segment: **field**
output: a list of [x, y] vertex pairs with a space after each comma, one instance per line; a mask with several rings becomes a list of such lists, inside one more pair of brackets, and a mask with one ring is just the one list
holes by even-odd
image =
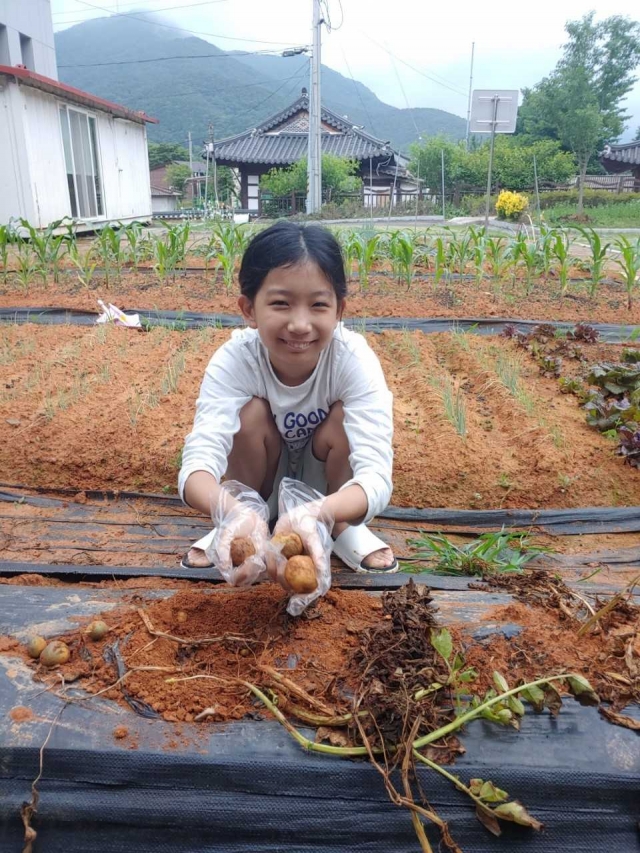
[[[297, 803], [296, 844], [305, 837], [310, 799], [300, 792], [328, 785], [324, 809], [345, 803], [375, 823], [369, 850], [500, 850], [490, 839], [505, 825], [509, 849], [535, 849], [525, 832], [542, 828], [535, 815], [542, 815], [568, 849], [591, 832], [585, 818], [565, 822], [548, 795], [563, 773], [573, 772], [581, 791], [567, 794], [577, 815], [602, 814], [601, 789], [590, 781], [592, 754], [609, 793], [611, 849], [629, 849], [637, 790], [637, 705], [640, 700], [640, 612], [637, 601], [640, 487], [639, 246], [623, 237], [609, 247], [594, 234], [552, 229], [531, 239], [462, 231], [339, 231], [350, 275], [346, 315], [377, 353], [394, 396], [394, 489], [391, 508], [370, 526], [396, 551], [402, 572], [379, 577], [353, 573], [333, 557], [331, 590], [300, 617], [287, 615], [288, 594], [275, 583], [240, 589], [226, 585], [217, 568], [181, 570], [178, 558], [212, 526], [210, 520], [179, 504], [175, 484], [206, 364], [231, 333], [220, 316], [237, 313], [237, 267], [247, 232], [224, 224], [203, 232], [180, 225], [167, 230], [107, 229], [97, 238], [0, 241], [0, 470], [0, 718], [0, 765], [6, 750], [28, 756], [30, 772], [44, 759], [44, 776], [84, 793], [86, 773], [76, 771], [76, 748], [100, 764], [128, 755], [134, 775], [137, 749], [158, 769], [146, 783], [156, 800], [169, 761], [172, 786], [188, 785], [192, 768], [211, 781], [214, 806], [192, 818], [201, 839], [226, 827], [216, 796], [231, 796], [255, 817], [254, 785], [263, 777], [287, 792], [286, 827]], [[11, 308], [52, 306], [98, 313], [97, 298], [131, 311], [179, 311], [177, 319], [136, 330], [115, 325], [11, 321]], [[437, 334], [408, 329], [410, 318], [539, 320], [539, 326], [487, 335], [455, 326]], [[71, 659], [51, 668], [28, 656], [24, 643], [36, 633], [66, 643]], [[40, 814], [22, 811], [25, 830], [52, 831], [46, 809], [59, 795], [44, 789]], [[274, 796], [268, 818], [257, 818], [248, 850], [283, 821]], [[332, 761], [335, 757], [368, 758], [379, 772], [361, 762], [346, 762], [344, 792]], [[548, 742], [573, 736], [550, 771]], [[98, 616], [107, 622], [107, 635], [93, 640], [85, 626]], [[373, 333], [365, 320], [395, 318], [395, 328]], [[327, 844], [341, 850], [340, 828], [327, 827]], [[473, 803], [450, 805], [449, 784]], [[556, 722], [563, 696], [578, 696]], [[191, 311], [208, 316], [193, 324], [179, 314]], [[125, 764], [117, 785], [131, 789]], [[612, 323], [605, 338], [591, 326]], [[604, 725], [589, 703], [619, 729]]]

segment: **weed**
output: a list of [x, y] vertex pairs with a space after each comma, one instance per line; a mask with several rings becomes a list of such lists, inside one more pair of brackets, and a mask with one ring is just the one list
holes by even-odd
[[460, 387], [456, 387], [453, 378], [449, 375], [441, 377], [434, 377], [430, 378], [429, 382], [434, 389], [438, 392], [441, 398], [446, 418], [454, 427], [457, 434], [464, 438], [466, 437], [467, 428], [466, 405], [464, 393]]
[[[522, 572], [526, 564], [537, 556], [548, 552], [548, 549], [531, 547], [528, 534], [505, 532], [504, 528], [498, 532], [481, 534], [476, 540], [458, 547], [443, 535], [428, 535], [421, 531], [421, 535], [416, 539], [408, 540], [409, 544], [417, 549], [415, 560], [432, 564], [428, 570], [440, 574], [484, 575], [509, 572]], [[424, 571], [409, 567], [405, 571]]]

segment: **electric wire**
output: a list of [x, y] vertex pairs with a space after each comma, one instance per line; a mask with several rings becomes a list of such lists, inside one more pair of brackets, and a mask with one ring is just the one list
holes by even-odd
[[[134, 7], [140, 4], [135, 3], [132, 12], [142, 11], [146, 14], [157, 14], [178, 9], [181, 10], [198, 6], [209, 5], [231, 1], [229, 0], [199, 0], [199, 2], [161, 8], [157, 9], [139, 10]], [[75, 20], [54, 21], [54, 25], [68, 25], [76, 23], [83, 23], [92, 19], [86, 17]], [[109, 11], [111, 17], [120, 17], [127, 16], [132, 13], [108, 10], [106, 7], [102, 7], [105, 11]], [[89, 15], [94, 14], [91, 10], [84, 12], [71, 12], [53, 13], [53, 15], [76, 15], [80, 14]], [[149, 2], [157, 2], [157, 0], [149, 0]]]
[[266, 55], [274, 55], [279, 56], [282, 51], [266, 50], [261, 51], [246, 51], [222, 52], [211, 54], [190, 54], [162, 57], [156, 57], [144, 59], [126, 60], [97, 63], [82, 63], [70, 65], [58, 65], [58, 68], [87, 68], [113, 66], [136, 64], [144, 64], [152, 62], [171, 61], [189, 59], [209, 59], [234, 58], [241, 56]]
[[[145, 23], [151, 26], [158, 26], [197, 36], [208, 36], [228, 40], [266, 44], [282, 45], [286, 42], [260, 40], [237, 37], [231, 37], [215, 33], [201, 31], [189, 30], [182, 27], [148, 20], [130, 13], [122, 13], [119, 17], [125, 17]], [[75, 1], [91, 8], [108, 12], [111, 16], [111, 9], [81, 0]]]

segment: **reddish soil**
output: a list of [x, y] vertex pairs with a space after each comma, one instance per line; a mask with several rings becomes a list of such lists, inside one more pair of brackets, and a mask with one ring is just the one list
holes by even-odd
[[[207, 591], [180, 591], [167, 600], [148, 603], [143, 607], [154, 631], [163, 632], [185, 642], [151, 635], [136, 608], [143, 605], [137, 596], [134, 603], [104, 615], [111, 629], [104, 641], [92, 642], [79, 631], [62, 636], [71, 649], [71, 661], [59, 669], [67, 681], [81, 677], [83, 688], [126, 706], [123, 691], [148, 705], [167, 720], [190, 722], [206, 709], [214, 709], [206, 718], [215, 721], [238, 719], [255, 712], [255, 700], [238, 679], [265, 685], [270, 679], [260, 667], [273, 666], [323, 702], [341, 705], [355, 686], [348, 664], [360, 631], [380, 620], [381, 602], [364, 592], [332, 590], [302, 617], [294, 620], [284, 613], [286, 597], [282, 589], [271, 584], [263, 584], [246, 591], [220, 588]], [[133, 671], [124, 681], [108, 690], [117, 680], [116, 667], [105, 662], [102, 652], [119, 637], [125, 668], [152, 667], [156, 669]], [[39, 678], [49, 683], [52, 672], [32, 663]], [[187, 613], [187, 622], [178, 621], [178, 611]], [[203, 643], [203, 638], [216, 638], [213, 642]], [[169, 678], [188, 680], [168, 683]]]
[[35, 715], [30, 708], [23, 706], [16, 706], [10, 710], [9, 715], [12, 720], [19, 723], [31, 721], [31, 720], [35, 719]]
[[[633, 505], [640, 504], [640, 475], [614, 455], [615, 444], [589, 427], [573, 396], [559, 394], [557, 380], [542, 377], [535, 363], [510, 340], [463, 335], [390, 332], [367, 337], [380, 358], [395, 399], [395, 489], [392, 502], [401, 506], [482, 508], [501, 507], [557, 507]], [[229, 331], [210, 329], [182, 333], [159, 329], [146, 333], [111, 327], [46, 327], [0, 326], [0, 360], [3, 364], [3, 381], [0, 390], [0, 466], [4, 481], [35, 486], [174, 492], [184, 437], [191, 429], [197, 393], [208, 361], [214, 350], [229, 338]], [[435, 383], [448, 382], [459, 391], [466, 407], [466, 435], [461, 437], [446, 416], [441, 393]], [[516, 400], [498, 378], [499, 363], [506, 362], [519, 371], [521, 396]], [[588, 345], [584, 350], [590, 362], [618, 356], [620, 348], [612, 345]], [[568, 373], [578, 368], [568, 363]]]
[[[484, 281], [479, 287], [472, 279], [444, 281], [435, 286], [433, 279], [417, 278], [409, 289], [388, 275], [372, 275], [367, 290], [363, 292], [356, 280], [350, 281], [347, 317], [510, 317], [522, 319], [640, 324], [640, 304], [637, 300], [630, 312], [627, 307], [627, 294], [621, 282], [612, 280], [601, 285], [595, 298], [588, 297], [585, 282], [577, 274], [564, 296], [560, 295], [558, 281], [552, 278], [537, 281], [527, 294], [522, 280]], [[149, 309], [237, 314], [237, 283], [229, 294], [218, 276], [190, 270], [186, 275], [179, 273], [174, 281], [160, 282], [152, 271], [138, 272], [124, 271], [120, 282], [111, 281], [109, 287], [97, 276], [90, 289], [82, 288], [73, 272], [64, 274], [59, 283], [35, 281], [25, 291], [12, 281], [0, 286], [0, 307], [49, 306], [98, 311], [97, 298], [113, 303], [124, 310]]]

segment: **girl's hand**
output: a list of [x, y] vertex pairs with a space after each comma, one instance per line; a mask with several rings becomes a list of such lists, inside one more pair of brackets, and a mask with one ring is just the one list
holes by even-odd
[[[325, 499], [308, 502], [295, 507], [285, 514], [280, 516], [273, 535], [295, 533], [301, 538], [305, 553], [309, 555], [313, 561], [319, 576], [330, 575], [330, 558], [331, 550], [324, 547], [328, 536], [322, 536], [320, 524], [326, 524], [330, 519], [326, 519], [322, 508]], [[268, 573], [273, 580], [278, 582], [287, 590], [287, 585], [284, 579], [284, 561], [273, 559], [273, 555], [267, 552], [266, 560]], [[331, 530], [332, 525], [327, 528]]]
[[[206, 552], [208, 557], [217, 567], [227, 582], [235, 586], [247, 586], [255, 582], [265, 575], [264, 553], [269, 536], [267, 520], [268, 512], [265, 504], [257, 493], [232, 480], [222, 486], [213, 516], [215, 532], [212, 542]], [[231, 555], [231, 547], [233, 539], [245, 538], [250, 540], [255, 550], [255, 554], [246, 559], [240, 566], [233, 566]]]

